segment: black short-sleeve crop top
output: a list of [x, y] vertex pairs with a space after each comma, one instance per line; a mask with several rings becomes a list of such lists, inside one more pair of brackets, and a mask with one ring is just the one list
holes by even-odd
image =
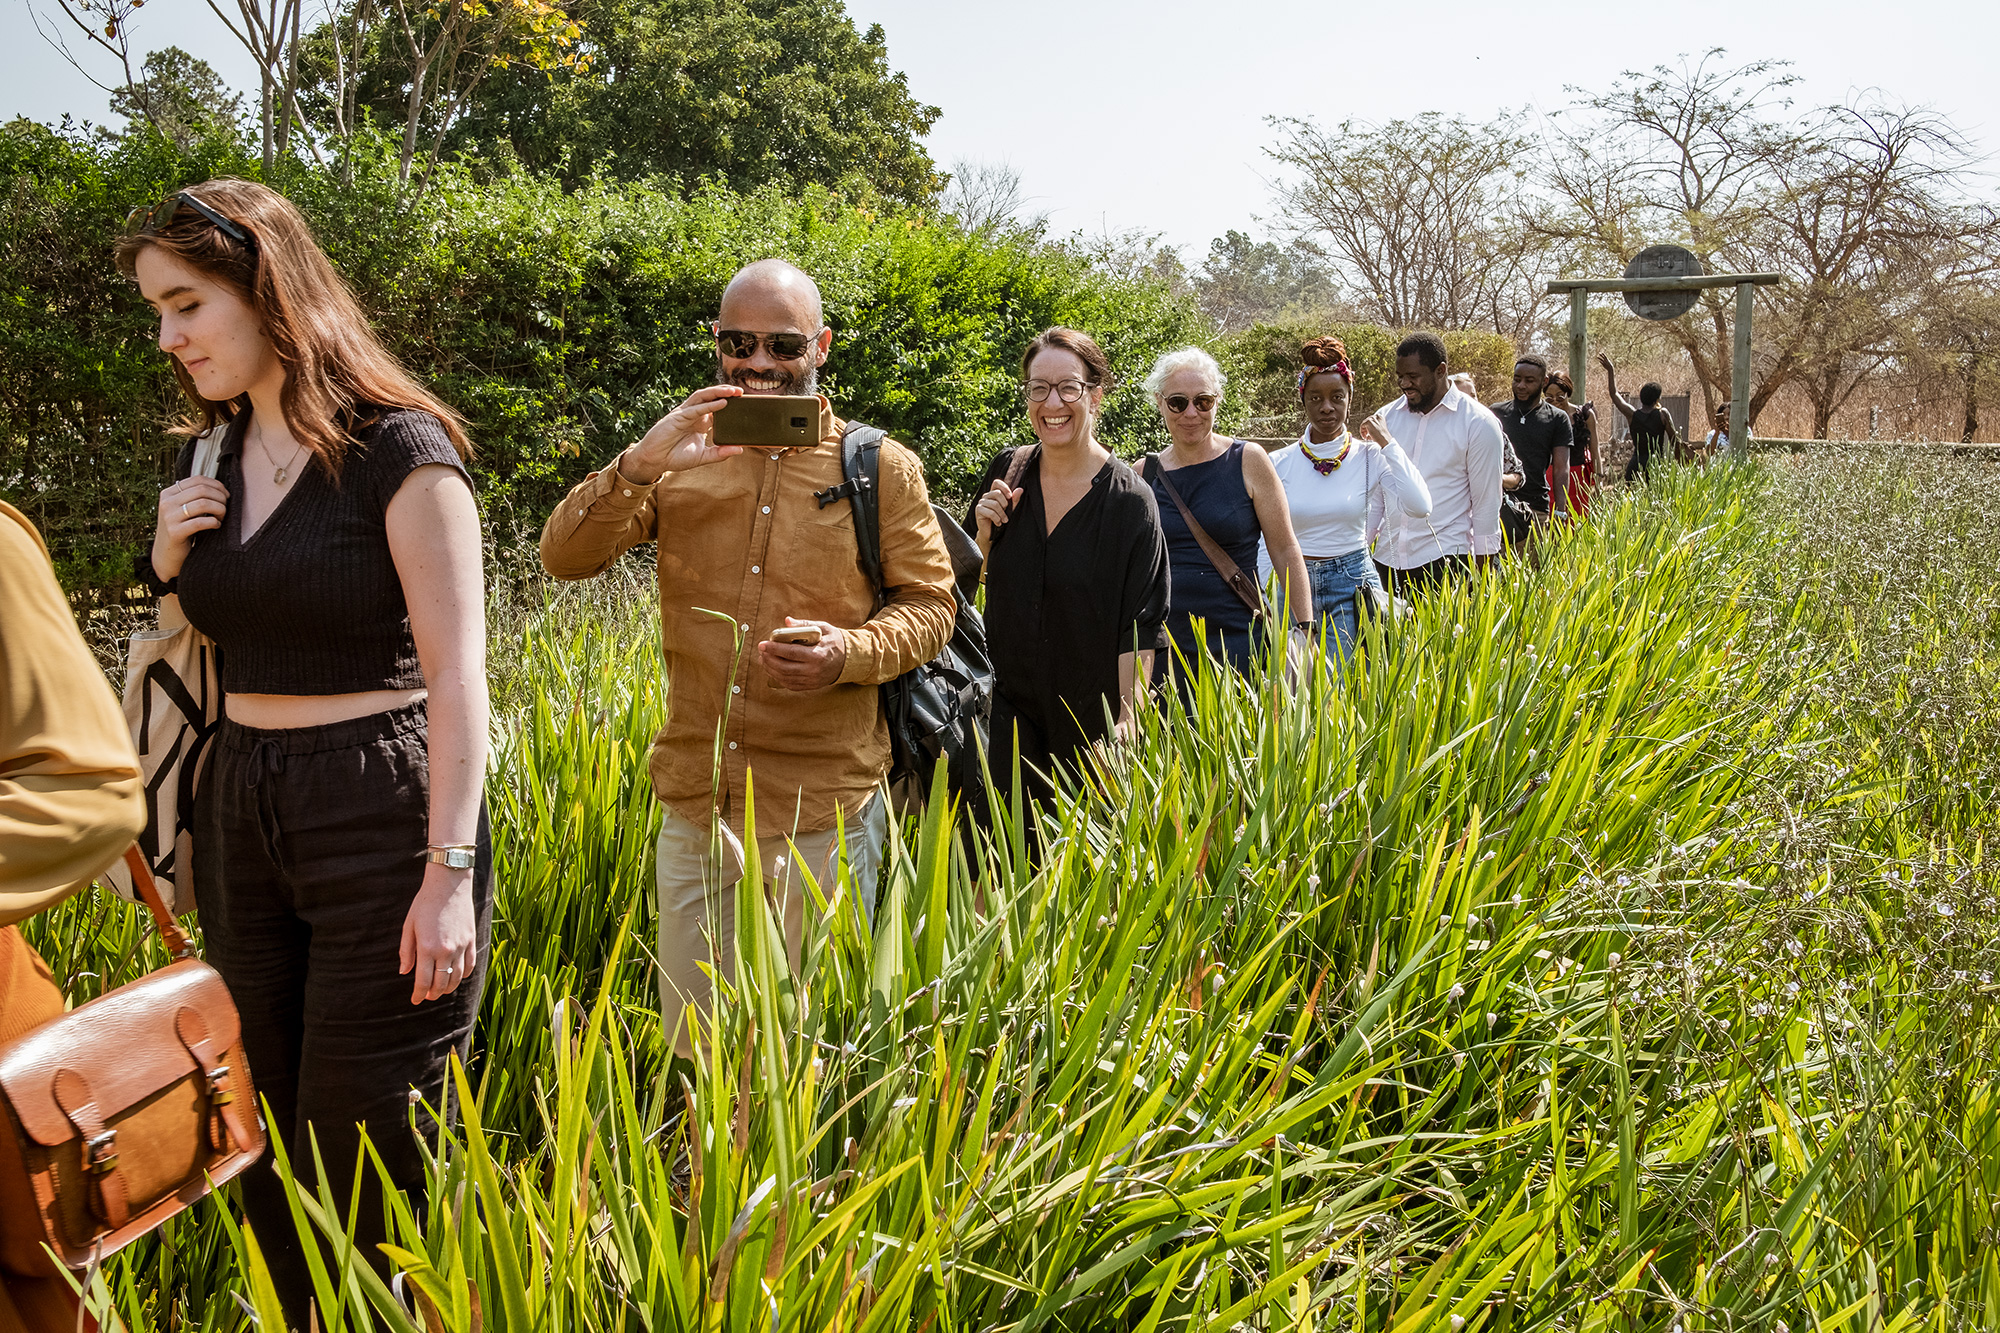
[[[319, 695], [424, 687], [404, 594], [387, 538], [386, 509], [404, 480], [420, 466], [443, 463], [470, 477], [438, 418], [417, 410], [379, 411], [356, 432], [337, 483], [317, 464], [303, 467], [282, 499], [247, 542], [242, 539], [242, 443], [249, 413], [239, 414], [226, 428], [218, 478], [229, 488], [229, 509], [221, 527], [198, 535], [178, 577], [178, 597], [190, 623], [217, 642], [224, 689], [236, 693]], [[177, 462], [177, 477], [192, 471], [192, 441]]]

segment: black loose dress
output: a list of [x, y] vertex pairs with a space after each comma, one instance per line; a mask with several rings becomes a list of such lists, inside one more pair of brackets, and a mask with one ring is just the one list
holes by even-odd
[[[1152, 490], [1121, 460], [1110, 458], [1093, 478], [1089, 492], [1048, 532], [1040, 481], [1040, 448], [1017, 482], [1024, 492], [1007, 524], [996, 530], [986, 568], [985, 624], [996, 677], [989, 754], [994, 780], [1004, 791], [1011, 782], [1017, 732], [1024, 789], [1041, 800], [1053, 794], [1047, 775], [1108, 732], [1119, 705], [1119, 656], [1125, 652], [1164, 649], [1169, 601], [1168, 562], [1161, 521]], [[992, 460], [974, 495], [983, 497], [1006, 473], [1016, 451], [1008, 449]], [[976, 534], [978, 521], [969, 509], [964, 526]]]

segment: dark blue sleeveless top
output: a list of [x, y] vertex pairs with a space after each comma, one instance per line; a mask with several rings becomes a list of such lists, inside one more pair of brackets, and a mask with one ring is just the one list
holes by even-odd
[[[1252, 650], [1252, 612], [1231, 589], [1202, 550], [1160, 478], [1158, 461], [1148, 463], [1145, 473], [1154, 490], [1168, 550], [1171, 581], [1170, 615], [1166, 624], [1176, 652], [1191, 664], [1203, 649], [1243, 672], [1249, 668]], [[1244, 440], [1232, 440], [1226, 452], [1211, 461], [1170, 471], [1173, 484], [1203, 529], [1251, 579], [1256, 579], [1260, 524], [1243, 476]], [[1196, 638], [1194, 620], [1205, 622], [1206, 638]], [[1156, 676], [1168, 669], [1166, 661], [1158, 661]]]

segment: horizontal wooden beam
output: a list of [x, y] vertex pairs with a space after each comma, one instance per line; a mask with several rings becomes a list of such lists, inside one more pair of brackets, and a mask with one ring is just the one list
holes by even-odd
[[1783, 281], [1783, 275], [1776, 273], [1745, 274], [1604, 280], [1570, 279], [1548, 281], [1546, 290], [1550, 295], [1578, 291], [1593, 293], [1668, 292], [1727, 287], [1775, 285]]

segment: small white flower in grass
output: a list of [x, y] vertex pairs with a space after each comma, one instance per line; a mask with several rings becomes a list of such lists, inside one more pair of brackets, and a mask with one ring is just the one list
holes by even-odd
[[1616, 952], [1611, 952], [1607, 958], [1607, 963], [1610, 968], [1617, 969], [1622, 963], [1622, 955]]
[[1448, 993], [1448, 998], [1451, 1002], [1455, 1003], [1463, 999], [1464, 993], [1464, 988], [1462, 984], [1454, 984]]
[[1456, 1333], [1464, 1328], [1465, 1320], [1462, 1316], [1453, 1313], [1449, 1318], [1450, 1328]]
[[1309, 888], [1315, 889], [1320, 885], [1321, 881], [1320, 876], [1315, 873], [1308, 875], [1306, 882]]
[[1490, 1031], [1496, 1026], [1499, 1019], [1497, 1013], [1491, 1012], [1486, 1013], [1486, 1023]]
[[1955, 915], [1955, 910], [1949, 903], [1940, 903], [1937, 908], [1938, 915], [1949, 918]]

